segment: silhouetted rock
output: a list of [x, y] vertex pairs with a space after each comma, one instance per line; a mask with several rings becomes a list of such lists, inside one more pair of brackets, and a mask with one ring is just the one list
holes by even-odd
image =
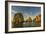
[[15, 27], [13, 28], [18, 27], [22, 27], [24, 21], [23, 14], [21, 13], [16, 13], [14, 16], [12, 24], [14, 25], [11, 27]]

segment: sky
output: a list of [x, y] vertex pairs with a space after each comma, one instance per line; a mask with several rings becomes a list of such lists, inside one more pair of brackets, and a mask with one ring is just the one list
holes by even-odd
[[29, 16], [33, 18], [34, 17], [37, 15], [41, 14], [41, 8], [39, 7], [35, 7], [29, 6], [31, 7], [27, 6], [12, 6], [11, 10], [12, 8], [12, 16], [14, 16], [14, 14], [18, 13], [18, 12], [23, 14], [24, 18], [30, 17]]

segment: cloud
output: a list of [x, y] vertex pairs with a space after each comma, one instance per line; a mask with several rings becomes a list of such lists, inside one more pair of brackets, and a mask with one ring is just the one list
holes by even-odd
[[42, 13], [38, 11], [35, 15], [36, 16]]
[[37, 16], [42, 13], [39, 11], [33, 15], [33, 17], [34, 19], [36, 15]]
[[16, 14], [18, 12], [13, 10], [12, 11], [11, 10], [12, 14]]
[[25, 20], [29, 18], [30, 16], [32, 19], [32, 12], [30, 12], [30, 14], [26, 12], [27, 13], [23, 13], [24, 19]]

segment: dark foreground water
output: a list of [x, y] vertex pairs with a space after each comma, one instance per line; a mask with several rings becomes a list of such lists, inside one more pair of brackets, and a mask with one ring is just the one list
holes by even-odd
[[30, 22], [23, 22], [23, 24], [14, 25], [13, 28], [17, 28], [24, 27], [40, 27], [41, 25], [41, 21], [40, 23]]

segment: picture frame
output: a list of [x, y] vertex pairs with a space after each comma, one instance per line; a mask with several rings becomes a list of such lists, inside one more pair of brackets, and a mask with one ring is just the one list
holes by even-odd
[[[42, 2], [27, 2], [26, 1], [24, 2], [24, 1], [5, 1], [5, 33], [18, 33], [18, 32], [37, 32], [37, 31], [45, 31], [45, 3]], [[15, 28], [13, 23], [13, 27], [12, 27], [12, 22], [11, 23], [12, 15], [15, 13], [16, 14], [16, 11], [18, 11], [19, 13], [22, 12], [24, 15], [26, 15], [26, 17], [28, 17], [28, 15], [30, 16], [30, 14], [32, 14], [31, 16], [32, 16], [32, 19], [33, 19], [34, 15], [35, 14], [35, 17], [37, 14], [40, 14], [40, 19], [42, 20], [40, 21], [40, 25], [37, 24], [37, 23], [35, 24], [36, 26], [33, 26], [34, 24], [29, 27], [29, 26], [28, 27], [27, 26], [23, 26], [23, 24], [21, 24], [20, 26], [18, 26], [19, 24]], [[26, 23], [29, 22], [27, 21]], [[32, 11], [32, 13], [30, 13]], [[27, 15], [26, 13], [28, 13]], [[15, 18], [13, 20], [16, 19]], [[11, 8], [11, 7], [13, 7]], [[31, 9], [33, 9], [31, 10]], [[38, 9], [36, 10], [36, 9]], [[13, 10], [15, 10], [13, 11]], [[34, 12], [33, 11], [34, 10]], [[26, 12], [26, 11], [28, 11]], [[12, 13], [14, 13], [12, 14]], [[35, 13], [33, 14], [33, 13]], [[36, 14], [36, 13], [38, 13]], [[13, 11], [13, 12], [12, 11]], [[15, 11], [15, 12], [14, 11]], [[24, 11], [25, 11], [25, 12]], [[29, 14], [30, 13], [30, 14]], [[18, 17], [17, 17], [18, 18]], [[15, 20], [16, 21], [16, 20]], [[21, 21], [20, 21], [21, 22]], [[24, 22], [25, 22], [25, 21]], [[38, 22], [39, 23], [39, 22]], [[22, 26], [21, 26], [22, 25]]]

